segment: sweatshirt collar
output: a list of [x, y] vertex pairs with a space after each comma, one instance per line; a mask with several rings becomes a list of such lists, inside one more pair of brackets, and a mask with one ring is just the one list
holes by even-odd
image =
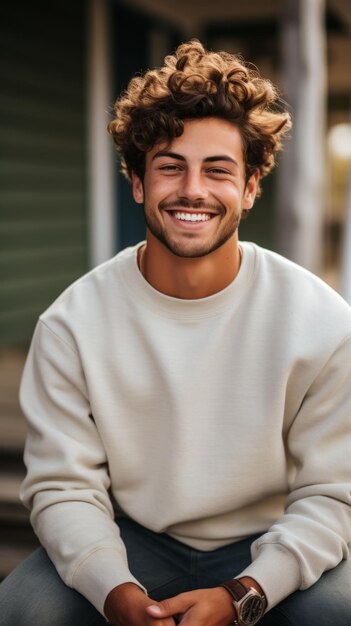
[[242, 250], [242, 259], [240, 269], [234, 280], [224, 289], [208, 297], [196, 299], [181, 299], [166, 295], [157, 290], [148, 283], [139, 270], [137, 259], [138, 249], [146, 242], [140, 242], [135, 246], [128, 248], [118, 255], [122, 262], [120, 266], [125, 284], [132, 298], [136, 300], [166, 316], [181, 319], [197, 319], [201, 317], [208, 317], [217, 315], [228, 308], [234, 309], [238, 307], [249, 289], [254, 277], [256, 265], [256, 252], [254, 244], [246, 242], [239, 242]]

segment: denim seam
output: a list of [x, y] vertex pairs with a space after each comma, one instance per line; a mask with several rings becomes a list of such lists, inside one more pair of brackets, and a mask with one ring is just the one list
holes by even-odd
[[154, 592], [159, 590], [171, 583], [177, 581], [177, 580], [188, 579], [188, 576], [181, 575], [183, 576], [176, 576], [172, 578], [171, 578], [159, 585], [147, 590], [148, 594], [148, 595], [154, 593]]
[[192, 549], [191, 548], [190, 559], [190, 574], [191, 584], [194, 589], [196, 589], [198, 585], [198, 555], [196, 551]]

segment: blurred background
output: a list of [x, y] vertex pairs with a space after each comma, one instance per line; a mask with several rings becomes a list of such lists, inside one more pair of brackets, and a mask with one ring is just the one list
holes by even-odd
[[163, 58], [181, 42], [197, 36], [207, 47], [239, 53], [258, 66], [262, 74], [277, 83], [294, 116], [293, 134], [274, 174], [264, 180], [262, 198], [258, 200], [250, 218], [240, 226], [241, 239], [249, 239], [281, 253], [317, 273], [351, 302], [351, 187], [349, 181], [351, 157], [351, 2], [347, 0], [132, 0], [63, 0], [55, 3], [42, 0], [21, 0], [0, 3], [0, 454], [0, 580], [37, 544], [28, 523], [28, 514], [19, 503], [18, 492], [24, 471], [22, 457], [25, 429], [17, 398], [20, 376], [37, 317], [69, 283], [122, 248], [143, 239], [145, 230], [141, 208], [133, 203], [128, 183], [120, 176], [111, 138], [105, 133], [114, 101], [134, 73], [162, 64]]

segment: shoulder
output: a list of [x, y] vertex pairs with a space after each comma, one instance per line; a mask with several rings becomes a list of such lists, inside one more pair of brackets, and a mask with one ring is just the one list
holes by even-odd
[[273, 315], [293, 320], [299, 328], [312, 329], [316, 326], [334, 334], [343, 336], [351, 334], [351, 307], [339, 294], [322, 280], [311, 272], [278, 254], [251, 243], [243, 244], [252, 248], [255, 258], [255, 286], [258, 296]]
[[125, 278], [129, 271], [133, 271], [133, 267], [136, 262], [137, 245], [125, 249], [112, 258], [93, 269], [78, 279], [62, 292], [59, 296], [40, 316], [41, 321], [54, 331], [56, 327], [86, 327], [94, 323], [94, 319], [104, 320], [109, 311], [113, 311], [119, 301], [123, 300], [123, 294], [126, 294], [128, 282]]
[[331, 301], [335, 306], [339, 306], [351, 315], [351, 307], [336, 291], [320, 278], [308, 270], [277, 253], [252, 243], [245, 243], [244, 246], [250, 246], [254, 249], [256, 268], [256, 273], [259, 280], [265, 280], [275, 286], [277, 290], [291, 291], [294, 297], [303, 291], [307, 295], [304, 290], [308, 288], [312, 290], [314, 295], [318, 295]]

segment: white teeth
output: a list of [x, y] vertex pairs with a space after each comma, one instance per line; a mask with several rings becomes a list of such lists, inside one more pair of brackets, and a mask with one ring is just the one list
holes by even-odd
[[202, 221], [207, 221], [212, 218], [210, 214], [202, 213], [203, 214], [197, 213], [192, 213], [174, 212], [174, 215], [178, 220], [187, 221], [197, 222]]

